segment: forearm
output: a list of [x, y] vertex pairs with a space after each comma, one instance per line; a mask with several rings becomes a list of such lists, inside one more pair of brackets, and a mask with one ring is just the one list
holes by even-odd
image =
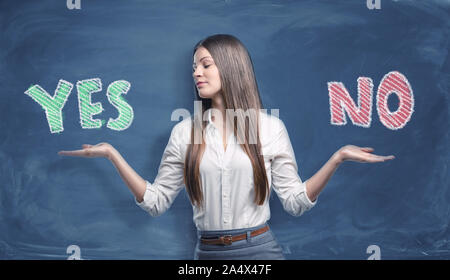
[[321, 192], [324, 188], [331, 177], [342, 162], [341, 155], [337, 151], [321, 168], [318, 172], [317, 172], [310, 178], [306, 182], [306, 186], [308, 197], [311, 201], [315, 201]]
[[128, 187], [134, 195], [138, 202], [142, 202], [143, 198], [146, 188], [146, 183], [144, 179], [138, 174], [130, 166], [116, 149], [111, 149], [108, 158], [112, 163], [115, 167], [123, 180]]

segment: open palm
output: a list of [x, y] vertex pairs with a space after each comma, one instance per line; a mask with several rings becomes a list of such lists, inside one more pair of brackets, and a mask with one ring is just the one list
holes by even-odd
[[82, 147], [83, 149], [79, 150], [63, 151], [59, 151], [58, 154], [61, 155], [70, 156], [85, 157], [89, 158], [102, 157], [108, 158], [110, 154], [112, 147], [109, 143], [107, 143], [103, 142], [95, 145], [83, 144]]
[[353, 161], [367, 163], [379, 162], [383, 162], [387, 160], [391, 160], [395, 158], [393, 155], [386, 156], [376, 155], [371, 153], [375, 150], [373, 148], [369, 147], [360, 147], [352, 145], [346, 145], [340, 149], [340, 153], [343, 161]]

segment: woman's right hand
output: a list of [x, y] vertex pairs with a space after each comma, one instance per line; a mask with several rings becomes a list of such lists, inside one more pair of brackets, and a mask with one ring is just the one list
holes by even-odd
[[83, 144], [81, 150], [61, 151], [58, 152], [58, 155], [73, 156], [92, 158], [99, 157], [104, 157], [110, 159], [114, 147], [108, 143], [104, 142], [95, 145]]

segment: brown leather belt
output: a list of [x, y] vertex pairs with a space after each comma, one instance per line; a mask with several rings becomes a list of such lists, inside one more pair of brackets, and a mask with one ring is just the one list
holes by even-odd
[[[227, 235], [219, 236], [218, 238], [210, 239], [200, 238], [201, 243], [206, 244], [214, 245], [218, 244], [227, 245], [231, 245], [232, 243], [233, 242], [246, 239], [248, 234], [245, 233], [238, 235]], [[259, 229], [255, 230], [250, 233], [250, 236], [253, 237], [263, 233], [269, 230], [269, 226], [267, 224], [266, 226]]]

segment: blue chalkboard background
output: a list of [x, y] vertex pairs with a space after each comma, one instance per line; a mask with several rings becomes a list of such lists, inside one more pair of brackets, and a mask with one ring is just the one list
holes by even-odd
[[[0, 259], [68, 259], [67, 246], [78, 245], [84, 259], [192, 259], [196, 235], [191, 206], [185, 191], [180, 192], [170, 210], [154, 219], [135, 205], [133, 197], [109, 160], [57, 156], [58, 150], [80, 149], [83, 143], [111, 142], [141, 176], [153, 182], [172, 127], [171, 112], [183, 107], [193, 113], [194, 87], [191, 74], [192, 49], [196, 42], [209, 35], [220, 33], [233, 34], [246, 45], [252, 57], [264, 108], [277, 108], [288, 130], [297, 159], [300, 177], [305, 180], [314, 175], [336, 150], [346, 144], [374, 147], [377, 154], [397, 156], [395, 160], [376, 164], [346, 162], [339, 167], [320, 196], [315, 208], [298, 218], [285, 213], [275, 193], [271, 199], [271, 226], [288, 259], [367, 259], [370, 255], [366, 251], [371, 244], [379, 246], [382, 259], [450, 259], [449, 101], [450, 77], [449, 41], [449, 1], [381, 0], [381, 9], [367, 9], [366, 0], [340, 1], [199, 0], [143, 1], [81, 1], [81, 9], [68, 10], [65, 1], [0, 1]], [[384, 127], [374, 109], [370, 128], [355, 127], [348, 118], [345, 126], [331, 126], [327, 81], [343, 82], [356, 102], [357, 78], [361, 76], [373, 78], [375, 92], [384, 74], [395, 70], [401, 72], [411, 84], [415, 102], [413, 116], [404, 128], [394, 131]], [[117, 117], [117, 111], [107, 100], [106, 87], [115, 80], [128, 80], [132, 86], [125, 98], [133, 108], [135, 116], [130, 128], [120, 132], [107, 129], [81, 129], [76, 88], [72, 90], [63, 110], [64, 132], [51, 135], [43, 108], [23, 92], [36, 83], [53, 95], [60, 78], [72, 83], [89, 78], [101, 78], [104, 90], [92, 95], [92, 102], [101, 102], [105, 110], [93, 118], [105, 120]], [[394, 111], [399, 103], [394, 94], [389, 100], [389, 108]]]

